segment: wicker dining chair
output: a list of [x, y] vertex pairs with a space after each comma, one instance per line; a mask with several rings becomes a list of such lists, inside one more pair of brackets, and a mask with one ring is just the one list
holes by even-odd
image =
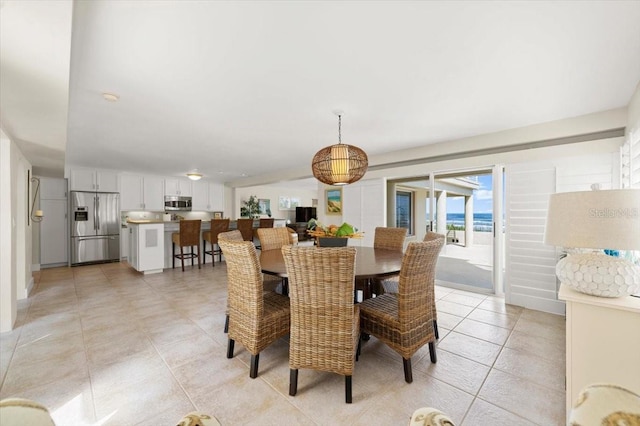
[[245, 241], [253, 241], [253, 226], [254, 220], [250, 218], [241, 219], [236, 220], [237, 225], [237, 229], [241, 232], [242, 236]]
[[[292, 244], [292, 238], [290, 232], [284, 227], [277, 228], [257, 228], [257, 234], [261, 250], [264, 251], [276, 249], [280, 249], [282, 246]], [[273, 275], [265, 274], [263, 277], [265, 290], [269, 290], [276, 291], [280, 290], [282, 294], [288, 294], [287, 280]]]
[[[242, 235], [240, 231], [236, 230], [233, 230], [218, 234], [218, 241], [243, 241]], [[225, 318], [224, 333], [228, 333], [229, 323], [229, 312], [228, 305], [225, 314]]]
[[411, 358], [418, 349], [428, 343], [431, 362], [436, 364], [435, 335], [433, 324], [434, 291], [433, 291], [435, 268], [439, 252], [443, 244], [443, 240], [438, 238], [428, 242], [410, 242], [403, 257], [399, 281], [399, 290], [397, 294], [388, 293], [377, 297], [363, 301], [360, 305], [361, 327], [362, 333], [373, 335], [402, 356], [405, 380], [408, 384], [412, 382]]
[[[384, 293], [398, 293], [399, 276], [393, 276], [388, 278], [387, 278], [381, 282], [381, 286]], [[442, 239], [443, 243], [442, 246], [444, 246], [445, 235], [429, 231], [428, 231], [424, 237], [423, 241], [431, 241], [435, 239]], [[435, 294], [432, 300], [433, 300], [433, 304], [432, 308], [433, 312], [433, 320], [435, 336], [438, 341], [439, 338], [439, 332], [437, 322], [437, 312], [435, 302]], [[435, 273], [434, 275], [434, 289], [435, 287]]]
[[352, 376], [358, 349], [359, 337], [359, 307], [353, 303], [356, 249], [352, 247], [318, 249], [314, 247], [283, 246], [282, 251], [289, 279], [291, 316], [290, 347], [289, 352], [290, 380], [289, 395], [295, 396], [297, 392], [298, 370], [302, 368], [331, 372], [345, 376], [345, 395], [346, 403], [352, 403]]
[[276, 228], [257, 228], [257, 236], [260, 242], [261, 250], [267, 251], [268, 250], [279, 249], [283, 246], [292, 244], [292, 239], [289, 232], [286, 227], [280, 227]]
[[219, 243], [223, 251], [227, 265], [228, 293], [228, 312], [229, 316], [227, 358], [233, 358], [235, 341], [241, 343], [251, 355], [250, 370], [250, 378], [256, 378], [258, 374], [259, 355], [262, 350], [275, 341], [289, 333], [290, 321], [289, 299], [285, 296], [263, 290], [263, 282], [260, 264], [256, 249], [252, 242], [242, 241], [233, 241], [220, 237]]
[[[192, 266], [194, 265], [194, 259], [197, 258], [198, 266], [199, 270], [201, 267], [200, 239], [201, 220], [181, 220], [179, 223], [179, 232], [172, 234], [172, 267], [175, 268], [175, 259], [178, 258], [181, 260], [182, 271], [184, 272], [184, 258], [190, 258]], [[190, 247], [190, 253], [184, 253], [184, 247]], [[176, 255], [176, 244], [180, 249], [180, 253]], [[195, 246], [197, 250], [197, 254], [193, 252], [193, 247]]]
[[261, 241], [259, 240], [258, 233], [258, 229], [265, 228], [273, 228], [274, 226], [274, 221], [276, 221], [272, 218], [260, 218], [258, 228], [253, 229], [254, 238], [258, 236], [258, 243], [256, 247], [258, 249], [262, 249], [261, 245]]
[[[381, 249], [390, 250], [398, 252], [403, 252], [407, 232], [407, 228], [391, 227], [376, 227], [375, 230], [373, 247]], [[364, 298], [369, 298], [374, 294], [379, 295], [384, 293], [382, 279], [374, 278], [364, 283], [359, 283], [359, 285], [364, 291]], [[397, 279], [397, 275], [395, 276], [388, 277], [385, 279], [393, 278]]]
[[[207, 254], [212, 255], [212, 266], [215, 267], [215, 255], [218, 254], [220, 263], [222, 259], [222, 252], [218, 244], [218, 235], [229, 230], [230, 219], [212, 219], [210, 225], [210, 230], [202, 233], [203, 257], [203, 264], [205, 264]], [[206, 243], [209, 242], [211, 246], [211, 251], [206, 251]], [[218, 245], [217, 249], [214, 247]]]

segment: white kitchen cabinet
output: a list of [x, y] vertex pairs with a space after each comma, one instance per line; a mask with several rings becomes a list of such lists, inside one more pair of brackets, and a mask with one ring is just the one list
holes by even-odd
[[185, 179], [169, 178], [164, 180], [164, 194], [172, 196], [192, 196], [192, 181]]
[[122, 174], [121, 179], [120, 206], [122, 211], [126, 211], [144, 209], [143, 192], [143, 177], [139, 175], [130, 175]]
[[224, 211], [224, 185], [222, 184], [199, 181], [193, 183], [192, 208], [193, 211]]
[[164, 211], [164, 183], [162, 177], [152, 176], [144, 176], [143, 185], [143, 193], [145, 208], [145, 210], [152, 211]]
[[616, 298], [597, 297], [577, 292], [562, 284], [557, 298], [566, 301], [566, 393], [567, 415], [577, 399], [579, 393], [585, 386], [595, 383], [609, 383], [624, 387], [636, 393], [640, 393], [640, 299], [631, 296]]
[[121, 230], [120, 244], [121, 244], [120, 252], [121, 258], [122, 260], [126, 260], [128, 259], [129, 249], [129, 228], [127, 227], [122, 227]]
[[34, 223], [33, 227], [39, 226], [40, 234], [40, 263], [41, 267], [52, 267], [68, 264], [68, 245], [69, 241], [67, 211], [68, 207], [67, 194], [67, 179], [47, 178], [42, 177], [40, 180], [40, 203], [38, 209], [43, 211], [45, 216], [42, 222]]
[[135, 210], [164, 211], [163, 179], [159, 177], [151, 176], [133, 175], [123, 174], [121, 177], [121, 210], [126, 211]]
[[114, 171], [83, 168], [70, 169], [70, 190], [81, 191], [117, 192], [119, 192], [119, 178], [118, 173]]

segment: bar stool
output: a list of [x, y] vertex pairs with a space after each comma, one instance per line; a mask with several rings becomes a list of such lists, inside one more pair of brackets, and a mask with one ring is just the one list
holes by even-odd
[[[200, 238], [201, 220], [180, 220], [180, 232], [172, 234], [172, 252], [173, 260], [172, 265], [175, 269], [175, 258], [181, 258], [182, 271], [184, 272], [184, 257], [191, 258], [192, 267], [194, 264], [194, 258], [198, 258], [198, 268], [201, 269], [200, 247], [199, 242]], [[176, 243], [180, 248], [180, 254], [176, 254], [175, 251]], [[184, 253], [183, 247], [190, 247], [190, 253]], [[193, 246], [196, 246], [197, 250], [197, 254], [193, 254]]]
[[247, 218], [245, 219], [237, 219], [237, 228], [242, 234], [244, 241], [253, 241], [253, 224], [254, 220], [251, 218]]
[[[211, 219], [210, 231], [206, 231], [202, 233], [203, 245], [203, 264], [206, 264], [206, 255], [208, 254], [212, 256], [212, 267], [215, 267], [215, 254], [218, 254], [220, 262], [222, 255], [222, 251], [218, 243], [218, 235], [223, 232], [227, 232], [229, 228], [230, 219]], [[206, 250], [206, 242], [211, 243], [211, 251]], [[216, 250], [215, 245], [219, 246]]]

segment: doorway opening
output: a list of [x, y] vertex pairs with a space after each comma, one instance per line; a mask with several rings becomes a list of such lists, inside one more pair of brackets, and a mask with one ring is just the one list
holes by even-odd
[[[494, 259], [501, 259], [502, 243], [496, 248], [496, 235], [501, 239], [503, 234], [503, 220], [496, 221], [495, 218], [502, 217], [502, 167], [497, 166], [488, 168], [430, 173], [428, 177], [410, 178], [393, 181], [396, 216], [395, 226], [407, 227], [416, 240], [421, 240], [428, 230], [446, 235], [446, 243], [442, 250], [437, 264], [436, 279], [438, 285], [483, 293], [501, 293], [502, 262]], [[500, 232], [493, 232], [497, 222]], [[411, 208], [407, 209], [408, 200], [412, 201]], [[499, 265], [497, 271], [494, 270], [494, 265]]]

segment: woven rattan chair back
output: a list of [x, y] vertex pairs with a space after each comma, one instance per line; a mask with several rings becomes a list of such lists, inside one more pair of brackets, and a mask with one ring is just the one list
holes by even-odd
[[179, 228], [180, 244], [183, 246], [190, 246], [199, 245], [200, 241], [201, 220], [181, 220], [179, 223]]
[[[398, 317], [401, 327], [405, 329], [411, 329], [433, 319], [435, 273], [438, 256], [444, 241], [443, 239], [438, 238], [425, 242], [412, 242], [408, 244], [407, 250], [403, 258], [399, 280], [398, 303]], [[430, 338], [433, 333], [433, 327], [428, 327], [431, 332], [411, 344], [420, 346], [407, 348], [405, 353], [412, 353], [431, 339]]]
[[241, 233], [244, 241], [253, 241], [253, 226], [254, 220], [249, 218], [250, 219], [237, 219], [237, 228]]
[[289, 363], [291, 371], [290, 395], [295, 395], [297, 388], [297, 370], [301, 368], [325, 371], [346, 375], [346, 401], [351, 403], [351, 382], [359, 336], [359, 309], [353, 302], [356, 248], [352, 247], [318, 249], [314, 247], [283, 246], [282, 250], [289, 280], [289, 292], [291, 312], [291, 321]]
[[233, 231], [229, 231], [222, 233], [221, 232], [218, 236], [218, 241], [224, 241], [222, 240], [231, 241], [243, 241], [242, 233], [238, 230], [231, 230]]
[[428, 343], [432, 363], [436, 362], [434, 321], [435, 317], [434, 289], [435, 271], [438, 256], [444, 242], [443, 238], [436, 238], [425, 242], [410, 242], [404, 254], [398, 284], [398, 294], [386, 293], [378, 297], [363, 301], [361, 305], [361, 322], [363, 333], [372, 334], [402, 356], [405, 379], [407, 383], [412, 383], [411, 358], [418, 349]]
[[[219, 246], [219, 244], [217, 250], [215, 246], [218, 242], [218, 236], [220, 233], [228, 231], [230, 220], [228, 219], [212, 219], [210, 223], [210, 230], [202, 233], [203, 247], [203, 264], [206, 263], [206, 255], [212, 255], [212, 266], [215, 266], [215, 255], [217, 254], [219, 258], [219, 261], [221, 261], [222, 252]], [[206, 250], [207, 242], [211, 245], [211, 250]]]
[[430, 231], [429, 232], [428, 230], [423, 239], [424, 242], [431, 241], [438, 239], [442, 239], [443, 247], [444, 245], [444, 241], [446, 237], [445, 235]]
[[212, 219], [210, 225], [210, 230], [209, 232], [210, 238], [208, 241], [212, 244], [218, 244], [218, 237], [220, 233], [227, 232], [229, 229], [230, 219]]
[[374, 237], [374, 248], [378, 248], [403, 252], [407, 229], [405, 228], [380, 227], [376, 227]]
[[253, 379], [257, 376], [259, 353], [271, 343], [289, 332], [289, 302], [285, 296], [263, 291], [263, 279], [258, 256], [255, 247], [252, 242], [231, 240], [220, 234], [219, 242], [226, 260], [227, 266], [228, 297], [227, 304], [229, 318], [228, 331], [229, 342], [228, 346], [227, 357], [232, 359], [235, 340], [239, 342], [252, 354], [250, 375]]
[[259, 221], [259, 228], [273, 228], [274, 224], [274, 219], [272, 218], [260, 218]]
[[257, 228], [257, 235], [260, 242], [261, 250], [265, 251], [267, 250], [280, 249], [282, 246], [291, 244], [290, 239], [290, 234], [286, 227], [280, 227], [278, 228]]
[[[179, 233], [172, 233], [172, 267], [175, 268], [175, 259], [177, 258], [181, 260], [182, 271], [184, 272], [184, 262], [185, 258], [190, 258], [193, 267], [194, 261], [197, 257], [198, 268], [201, 268], [200, 238], [201, 220], [181, 220], [179, 224]], [[184, 247], [190, 247], [190, 253], [184, 253]], [[180, 248], [180, 253], [176, 255], [176, 246]], [[197, 254], [193, 252], [193, 246], [196, 246]]]

